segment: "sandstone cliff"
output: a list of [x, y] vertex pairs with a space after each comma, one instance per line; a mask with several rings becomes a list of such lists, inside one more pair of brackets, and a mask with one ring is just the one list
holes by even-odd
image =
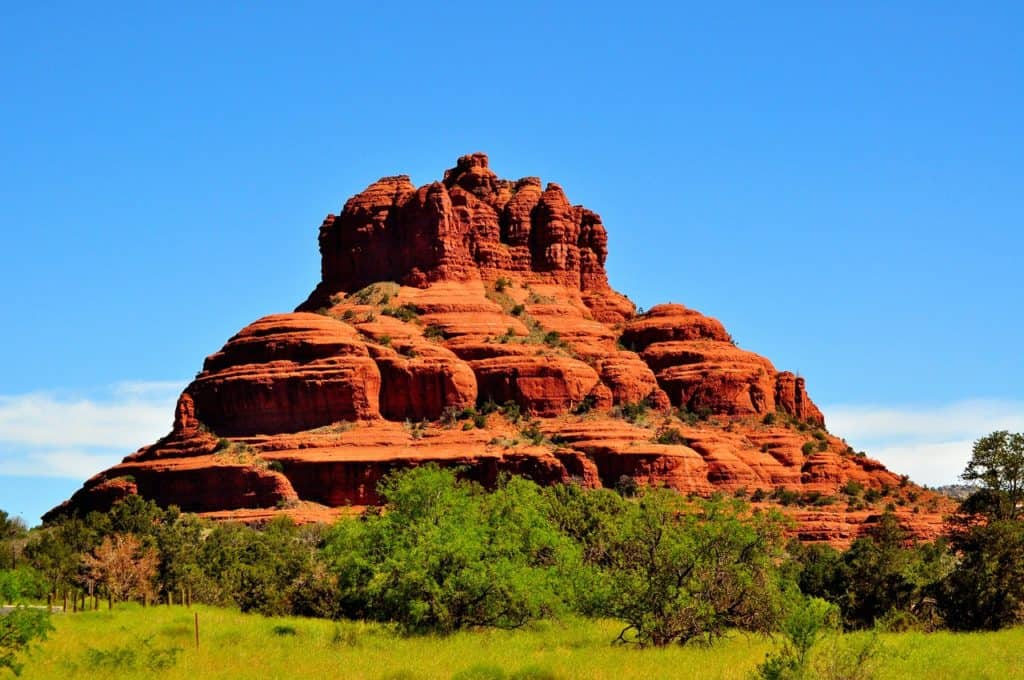
[[206, 360], [202, 370], [180, 397], [171, 434], [96, 476], [49, 516], [104, 508], [131, 493], [215, 517], [261, 520], [281, 511], [302, 520], [330, 519], [349, 508], [376, 503], [376, 481], [393, 469], [430, 462], [464, 466], [467, 476], [492, 485], [503, 472], [526, 475], [539, 482], [603, 486], [654, 484], [703, 495], [719, 491], [781, 506], [797, 519], [795, 533], [804, 539], [848, 543], [890, 506], [920, 538], [936, 535], [948, 502], [907, 482], [828, 433], [802, 378], [776, 368], [768, 359], [737, 347], [721, 322], [678, 304], [659, 305], [643, 314], [609, 286], [604, 266], [608, 251], [608, 236], [598, 213], [570, 203], [561, 187], [532, 177], [511, 181], [498, 178], [480, 153], [462, 157], [441, 181], [417, 188], [406, 176], [381, 178], [320, 226], [321, 281], [296, 312], [263, 317], [243, 329]]

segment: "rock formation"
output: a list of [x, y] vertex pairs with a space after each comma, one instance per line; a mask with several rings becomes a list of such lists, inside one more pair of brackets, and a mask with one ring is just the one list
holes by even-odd
[[513, 181], [497, 178], [483, 153], [462, 156], [440, 181], [416, 188], [407, 176], [384, 177], [347, 201], [339, 215], [329, 215], [320, 227], [321, 281], [294, 313], [268, 315], [243, 329], [211, 356], [180, 398], [171, 433], [94, 478], [48, 517], [105, 508], [132, 493], [210, 516], [255, 521], [283, 512], [304, 521], [330, 519], [350, 508], [377, 503], [376, 483], [391, 470], [427, 462], [463, 466], [467, 476], [492, 485], [502, 473], [524, 474], [541, 483], [578, 483], [590, 486], [653, 484], [704, 495], [720, 491], [783, 507], [798, 520], [795, 533], [805, 539], [849, 543], [891, 503], [906, 526], [922, 538], [937, 534], [947, 502], [893, 474], [827, 432], [802, 378], [776, 369], [768, 359], [737, 347], [721, 322], [678, 304], [659, 305], [640, 315], [628, 299], [610, 288], [604, 266], [608, 251], [607, 232], [596, 212], [571, 204], [560, 186], [531, 177]]

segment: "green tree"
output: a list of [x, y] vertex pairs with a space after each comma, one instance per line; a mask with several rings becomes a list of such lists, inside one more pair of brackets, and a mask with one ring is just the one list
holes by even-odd
[[212, 528], [209, 523], [192, 514], [183, 514], [174, 506], [167, 510], [163, 520], [155, 529], [155, 540], [159, 555], [158, 580], [161, 589], [166, 595], [176, 594], [179, 598], [183, 592], [196, 594], [210, 590], [206, 587], [207, 577], [200, 562], [205, 536]]
[[505, 479], [493, 493], [487, 493], [477, 484], [458, 480], [453, 472], [430, 465], [388, 476], [378, 488], [386, 503], [383, 512], [371, 511], [359, 519], [339, 522], [329, 535], [324, 553], [338, 577], [340, 614], [348, 617], [395, 621], [406, 632], [448, 632], [471, 627], [514, 628], [553, 612], [560, 606], [559, 585], [565, 562], [578, 558], [578, 550], [544, 515], [540, 488], [523, 478]]
[[985, 524], [973, 526], [954, 534], [951, 545], [960, 558], [955, 568], [946, 580], [940, 600], [948, 626], [959, 630], [996, 629], [1024, 622], [1024, 522], [1013, 520], [994, 520]]
[[20, 675], [22, 664], [18, 661], [19, 655], [27, 649], [33, 641], [44, 639], [53, 628], [48, 611], [35, 609], [18, 608], [4, 616], [0, 616], [0, 669], [8, 668], [16, 675]]
[[27, 601], [44, 599], [47, 591], [47, 584], [43, 577], [35, 570], [30, 567], [22, 567], [11, 569], [0, 569], [0, 603], [19, 603]]
[[799, 578], [801, 589], [807, 595], [824, 598], [840, 605], [846, 626], [850, 628], [868, 628], [885, 619], [895, 627], [916, 626], [931, 628], [939, 625], [933, 592], [953, 567], [943, 542], [914, 545], [893, 513], [885, 513], [869, 534], [856, 540], [846, 552], [840, 553], [826, 546], [801, 546], [794, 551], [803, 568]]
[[60, 523], [33, 531], [25, 548], [24, 554], [30, 565], [39, 571], [47, 581], [49, 591], [54, 594], [78, 582], [82, 555], [97, 546], [101, 540], [99, 534], [79, 518], [71, 518]]
[[286, 614], [292, 611], [291, 598], [295, 584], [312, 570], [313, 547], [303, 540], [303, 532], [288, 517], [278, 517], [259, 530], [240, 524], [228, 523], [215, 525], [203, 542], [198, 559], [203, 575], [198, 577], [200, 599], [217, 604], [235, 604], [245, 611], [253, 611], [268, 615]]
[[976, 441], [973, 446], [972, 456], [961, 476], [964, 481], [979, 483], [982, 487], [980, 496], [974, 499], [973, 507], [996, 519], [1018, 519], [1024, 511], [1024, 433], [1012, 433], [1004, 430], [994, 432]]
[[786, 573], [777, 566], [783, 558], [783, 519], [775, 513], [759, 513], [748, 517], [743, 502], [715, 500], [691, 504], [677, 493], [667, 489], [645, 489], [637, 502], [626, 504], [618, 534], [609, 550], [608, 566], [603, 571], [609, 593], [602, 614], [626, 622], [618, 640], [634, 639], [638, 644], [659, 646], [698, 639], [710, 641], [730, 628], [766, 632], [774, 628], [782, 615]]
[[20, 518], [12, 517], [6, 512], [0, 509], [0, 569], [6, 568], [13, 569], [17, 566], [17, 560], [19, 552], [19, 544], [23, 543], [27, 532], [24, 522]]

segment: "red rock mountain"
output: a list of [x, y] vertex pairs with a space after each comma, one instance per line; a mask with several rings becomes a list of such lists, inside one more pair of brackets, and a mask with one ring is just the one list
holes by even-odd
[[319, 229], [322, 280], [296, 312], [266, 316], [243, 328], [212, 356], [180, 397], [171, 433], [94, 477], [50, 516], [105, 508], [128, 493], [215, 517], [257, 521], [282, 512], [301, 520], [331, 519], [347, 509], [376, 503], [375, 483], [393, 469], [429, 462], [465, 466], [467, 475], [489, 485], [505, 472], [527, 475], [541, 483], [656, 484], [706, 496], [718, 490], [782, 506], [797, 519], [796, 533], [804, 539], [848, 543], [889, 505], [919, 537], [933, 536], [940, 528], [944, 501], [892, 473], [827, 432], [802, 378], [776, 368], [768, 359], [737, 347], [721, 322], [678, 304], [659, 305], [641, 315], [627, 298], [609, 287], [605, 267], [609, 239], [598, 213], [571, 203], [560, 186], [532, 177], [511, 181], [497, 178], [483, 153], [463, 156], [441, 181], [417, 188], [406, 175], [382, 178], [348, 201], [339, 215], [328, 215]]

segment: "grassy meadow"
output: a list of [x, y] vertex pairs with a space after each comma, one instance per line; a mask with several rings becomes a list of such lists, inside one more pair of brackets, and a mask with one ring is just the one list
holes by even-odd
[[[587, 621], [543, 622], [518, 631], [463, 632], [446, 637], [400, 637], [382, 625], [284, 617], [269, 618], [199, 605], [193, 609], [120, 605], [113, 610], [53, 616], [56, 629], [29, 657], [23, 678], [184, 678], [190, 680], [249, 678], [339, 677], [376, 679], [457, 678], [463, 680], [577, 678], [746, 678], [772, 648], [770, 639], [737, 634], [710, 647], [691, 646], [641, 650], [609, 644], [619, 631], [616, 623]], [[905, 633], [880, 635], [881, 653], [874, 665], [877, 678], [1024, 678], [1024, 627], [996, 633]], [[867, 633], [821, 642], [820, 655], [826, 659], [840, 648], [865, 642]], [[200, 647], [195, 649], [193, 615], [199, 613]]]

